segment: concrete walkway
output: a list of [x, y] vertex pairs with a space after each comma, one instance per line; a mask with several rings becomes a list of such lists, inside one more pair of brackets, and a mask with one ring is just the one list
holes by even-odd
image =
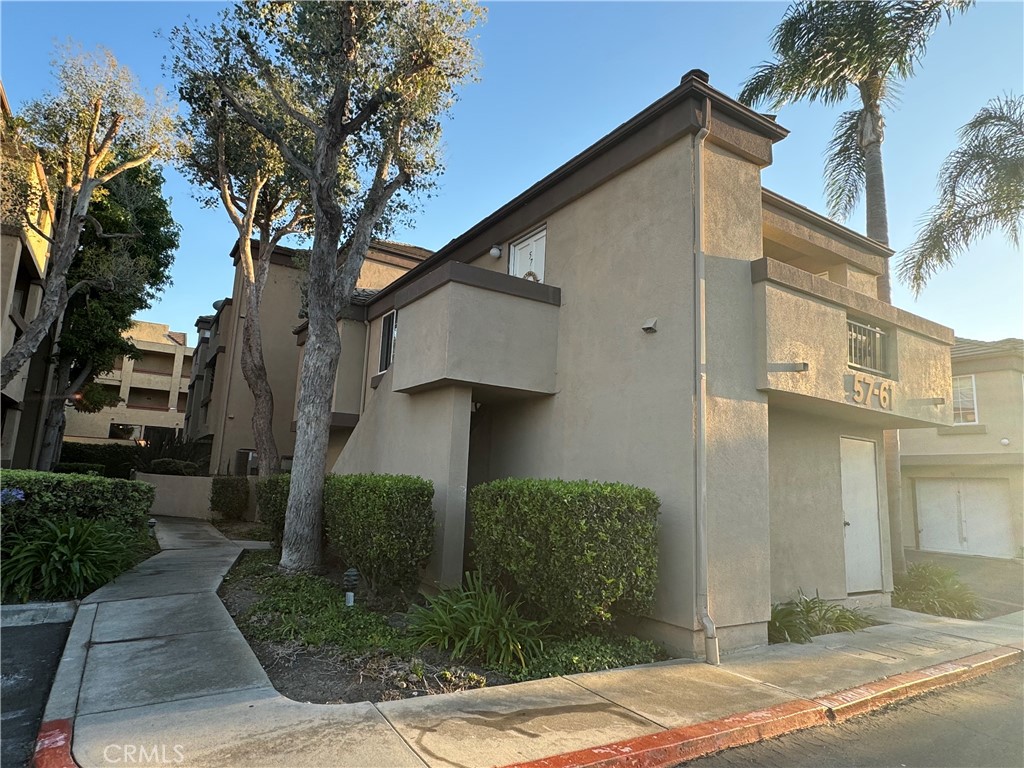
[[163, 519], [157, 529], [163, 551], [82, 601], [46, 710], [36, 765], [68, 765], [68, 734], [74, 759], [82, 768], [148, 761], [190, 766], [274, 766], [466, 766], [672, 765], [699, 754], [851, 715], [906, 695], [1018, 661], [1024, 648], [1024, 613], [982, 623], [949, 620], [890, 609], [876, 611], [887, 624], [856, 633], [819, 637], [810, 645], [778, 645], [727, 655], [720, 667], [681, 661], [377, 704], [318, 705], [294, 702], [278, 694], [215, 592], [242, 549], [201, 521]]

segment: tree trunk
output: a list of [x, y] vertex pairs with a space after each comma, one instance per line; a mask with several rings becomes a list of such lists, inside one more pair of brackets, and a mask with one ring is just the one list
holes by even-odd
[[[861, 117], [860, 143], [864, 152], [865, 170], [866, 234], [871, 238], [885, 245], [889, 243], [887, 208], [881, 147], [884, 136], [884, 123], [877, 107], [866, 107]], [[883, 434], [890, 539], [891, 561], [894, 575], [906, 573], [902, 519], [902, 483], [900, 461], [899, 430], [885, 430]], [[887, 303], [892, 304], [890, 264], [886, 259], [884, 271], [878, 280], [878, 298]]]
[[274, 399], [263, 355], [260, 321], [261, 298], [269, 272], [270, 257], [274, 245], [268, 244], [265, 234], [260, 243], [260, 256], [257, 263], [252, 264], [251, 245], [247, 237], [240, 244], [240, 257], [249, 259], [250, 269], [246, 270], [247, 307], [243, 328], [241, 357], [240, 362], [243, 376], [254, 398], [254, 407], [252, 419], [253, 436], [258, 460], [258, 476], [265, 477], [279, 472], [281, 462], [273, 430]]
[[36, 463], [36, 469], [40, 471], [51, 471], [58, 460], [60, 443], [64, 430], [66, 393], [69, 383], [71, 368], [71, 361], [63, 358], [58, 362], [53, 389], [47, 396], [45, 425], [38, 459]]
[[[341, 212], [332, 191], [313, 187], [314, 237], [309, 266], [308, 309], [308, 328], [297, 398], [298, 404], [296, 438], [280, 565], [287, 572], [313, 571], [319, 568], [322, 558], [323, 516], [323, 494], [334, 387], [341, 346], [335, 313], [335, 293], [337, 252], [342, 229]], [[318, 164], [331, 169], [332, 164], [326, 161]]]

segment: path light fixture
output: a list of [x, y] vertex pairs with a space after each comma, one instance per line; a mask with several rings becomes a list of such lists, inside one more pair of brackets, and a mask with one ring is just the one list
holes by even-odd
[[156, 536], [155, 530], [157, 524], [157, 520], [153, 518], [150, 518], [147, 523], [148, 527], [148, 533], [151, 538], [155, 538]]
[[345, 603], [346, 607], [350, 607], [354, 605], [354, 592], [358, 584], [359, 578], [358, 570], [353, 567], [345, 571], [343, 575], [343, 587], [345, 591]]

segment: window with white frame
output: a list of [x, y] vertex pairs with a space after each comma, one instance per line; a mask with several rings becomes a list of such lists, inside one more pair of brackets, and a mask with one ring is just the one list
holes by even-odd
[[378, 373], [382, 373], [388, 370], [393, 362], [394, 352], [394, 347], [397, 336], [397, 313], [393, 310], [384, 315], [382, 320], [379, 361], [379, 368]]
[[528, 235], [512, 243], [510, 249], [509, 272], [512, 276], [523, 278], [540, 283], [544, 282], [545, 251], [546, 245], [546, 227], [541, 227]]
[[978, 424], [978, 414], [974, 375], [962, 375], [953, 377], [953, 421], [954, 425], [965, 424]]

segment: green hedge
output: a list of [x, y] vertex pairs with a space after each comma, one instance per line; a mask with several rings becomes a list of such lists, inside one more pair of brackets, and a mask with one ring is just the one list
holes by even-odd
[[657, 517], [660, 503], [656, 495], [648, 489], [616, 483], [530, 479], [505, 479], [477, 486], [470, 495], [475, 545], [475, 561], [490, 582], [503, 582], [529, 602], [558, 628], [577, 630], [587, 625], [609, 623], [615, 613], [643, 614], [652, 607], [657, 571]]
[[413, 591], [418, 583], [419, 569], [428, 563], [432, 550], [434, 529], [433, 486], [429, 480], [406, 475], [364, 474], [327, 477], [324, 490], [325, 531], [328, 541], [346, 565], [356, 568], [374, 595]]
[[62, 462], [55, 465], [52, 471], [61, 474], [87, 474], [103, 475], [105, 468], [103, 464], [83, 463], [68, 463]]
[[284, 526], [290, 482], [290, 474], [284, 473], [265, 478], [261, 478], [256, 481], [256, 496], [258, 519], [270, 528], [272, 544], [276, 547], [280, 547], [283, 537]]
[[105, 467], [103, 473], [106, 477], [128, 479], [132, 470], [136, 468], [138, 449], [136, 445], [114, 444], [95, 444], [71, 442], [63, 442], [61, 452], [61, 463], [80, 463], [101, 464]]
[[151, 461], [146, 471], [153, 474], [180, 476], [196, 476], [199, 471], [199, 467], [196, 463], [170, 458], [163, 458]]
[[248, 513], [249, 491], [248, 477], [230, 476], [218, 476], [212, 478], [210, 502], [210, 508], [212, 512], [218, 513], [228, 520], [244, 520]]
[[4, 535], [48, 519], [64, 518], [70, 516], [85, 519], [109, 520], [127, 529], [140, 530], [144, 528], [154, 497], [154, 488], [147, 483], [75, 474], [61, 474], [23, 470], [5, 470], [0, 477], [0, 485], [5, 489], [20, 489], [24, 494], [24, 500], [4, 505], [0, 517], [0, 530]]

